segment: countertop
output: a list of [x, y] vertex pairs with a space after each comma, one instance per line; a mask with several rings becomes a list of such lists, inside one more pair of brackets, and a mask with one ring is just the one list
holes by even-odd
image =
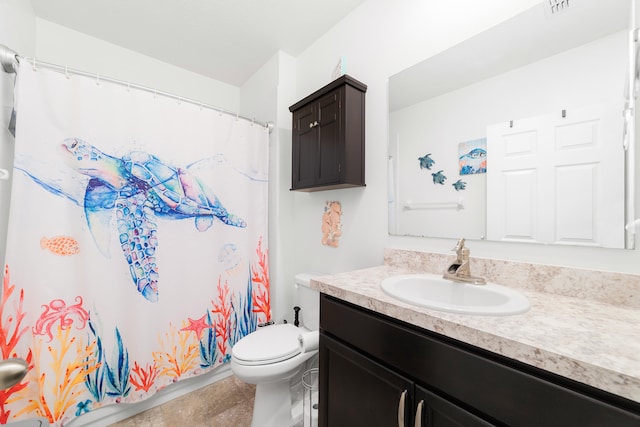
[[381, 288], [381, 282], [387, 277], [404, 274], [425, 273], [409, 266], [386, 265], [320, 277], [311, 280], [311, 287], [321, 292], [388, 316], [528, 364], [595, 387], [640, 403], [640, 310], [636, 307], [615, 305], [600, 301], [542, 292], [537, 290], [519, 288], [529, 299], [531, 306], [529, 311], [521, 315], [498, 316], [460, 315], [423, 308], [402, 302], [384, 293]]

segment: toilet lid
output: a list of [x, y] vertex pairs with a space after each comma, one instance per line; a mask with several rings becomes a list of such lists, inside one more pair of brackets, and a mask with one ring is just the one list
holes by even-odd
[[300, 344], [298, 340], [301, 330], [290, 324], [280, 324], [260, 328], [256, 331], [246, 336], [236, 343], [232, 349], [233, 357], [239, 362], [246, 364], [261, 364], [274, 363], [288, 359], [295, 356], [301, 352]]

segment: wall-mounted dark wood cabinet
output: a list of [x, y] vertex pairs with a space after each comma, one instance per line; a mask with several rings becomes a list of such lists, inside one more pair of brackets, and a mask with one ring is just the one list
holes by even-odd
[[293, 114], [292, 147], [292, 190], [313, 191], [365, 186], [365, 94], [367, 86], [347, 75], [339, 78], [288, 108]]

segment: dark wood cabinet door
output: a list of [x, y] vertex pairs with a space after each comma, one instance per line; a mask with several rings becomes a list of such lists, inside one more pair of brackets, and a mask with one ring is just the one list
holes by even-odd
[[344, 139], [341, 133], [341, 127], [342, 121], [340, 113], [341, 98], [342, 90], [335, 90], [314, 103], [294, 112], [293, 117], [294, 122], [292, 151], [293, 161], [292, 188], [303, 188], [337, 184], [341, 183], [341, 165], [343, 161]]
[[[402, 413], [405, 427], [413, 427], [413, 383], [400, 375], [369, 359], [340, 343], [323, 335], [320, 342], [320, 371], [321, 377], [319, 387], [320, 392], [319, 423], [320, 427], [394, 427], [399, 425], [398, 412]], [[404, 412], [401, 404], [404, 392]]]
[[340, 174], [341, 170], [342, 156], [341, 154], [344, 150], [344, 138], [341, 133], [341, 121], [340, 112], [341, 90], [337, 90], [322, 98], [318, 103], [318, 129], [319, 151], [318, 160], [319, 175], [317, 179], [317, 185], [337, 184], [341, 182], [341, 178]]
[[416, 421], [415, 426], [418, 427], [491, 427], [495, 425], [475, 415], [447, 400], [421, 387], [416, 386], [415, 400], [416, 402], [416, 416], [421, 421]]
[[293, 113], [293, 139], [292, 154], [293, 158], [292, 185], [293, 188], [305, 187], [310, 185], [314, 185], [318, 178], [319, 174], [317, 158], [319, 154], [319, 129], [317, 125], [317, 104], [312, 104]]

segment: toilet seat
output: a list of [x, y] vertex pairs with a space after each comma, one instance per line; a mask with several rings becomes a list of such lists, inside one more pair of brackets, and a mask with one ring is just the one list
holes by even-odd
[[301, 332], [300, 329], [290, 324], [280, 324], [261, 328], [254, 332], [246, 336], [236, 343], [232, 349], [232, 354], [237, 363], [244, 365], [265, 365], [280, 362], [291, 358], [301, 353], [301, 347], [298, 338]]

